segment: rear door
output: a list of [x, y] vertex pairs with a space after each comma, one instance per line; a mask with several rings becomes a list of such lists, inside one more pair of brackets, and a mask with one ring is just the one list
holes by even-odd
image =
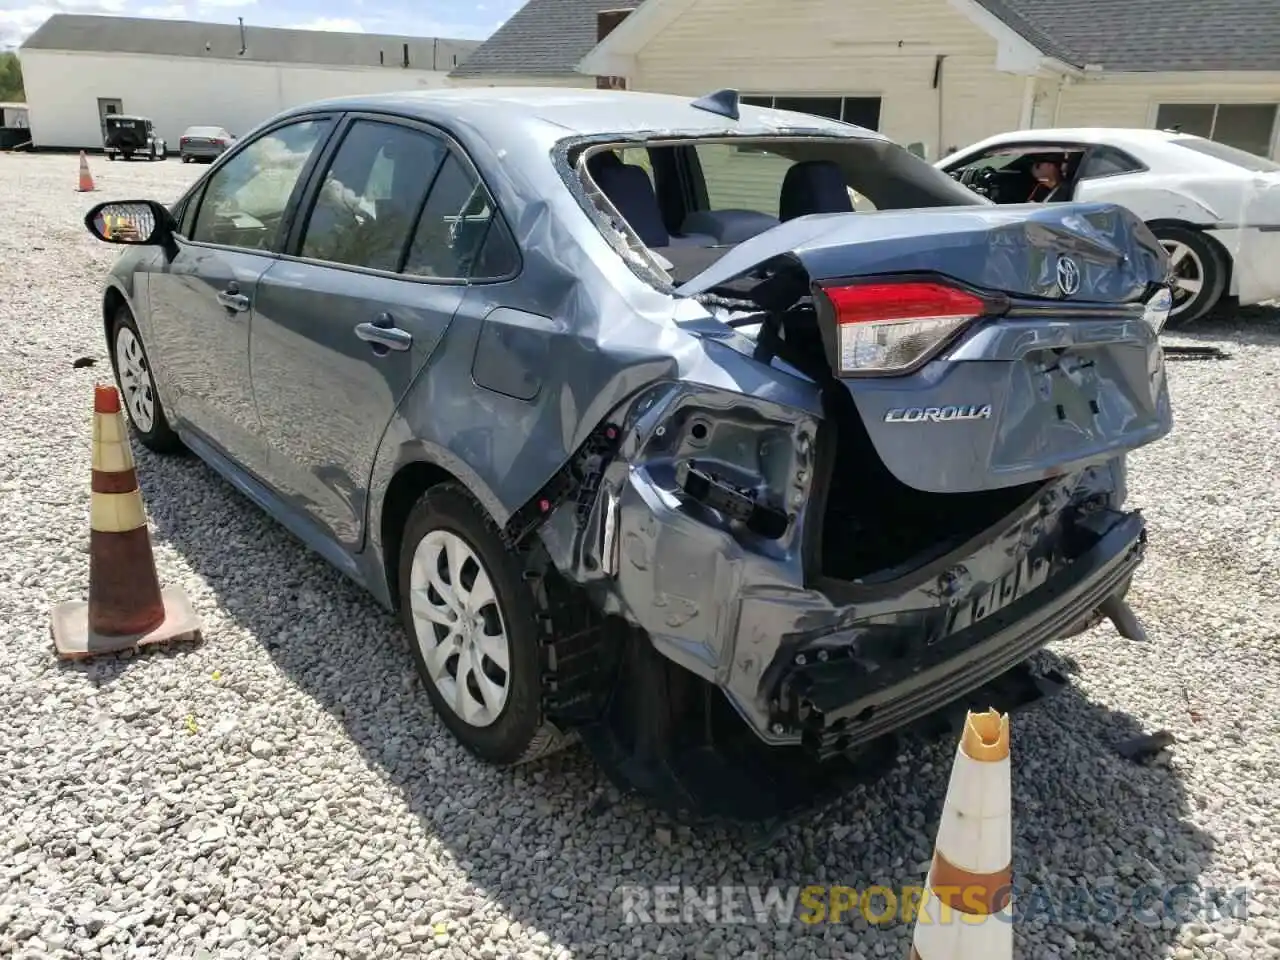
[[251, 387], [248, 350], [259, 280], [273, 262], [304, 174], [335, 122], [333, 117], [321, 115], [288, 122], [262, 133], [215, 171], [183, 215], [185, 235], [177, 237], [177, 256], [160, 262], [150, 279], [150, 324], [143, 334], [163, 385], [165, 401], [183, 422], [254, 472], [261, 472], [264, 450]]
[[491, 204], [474, 207], [473, 198], [485, 193], [472, 166], [451, 139], [429, 127], [384, 117], [352, 115], [312, 180], [306, 208], [290, 237], [289, 252], [260, 279], [251, 348], [254, 391], [271, 457], [271, 483], [328, 536], [354, 551], [362, 543], [366, 493], [375, 453], [400, 400], [431, 359], [461, 303], [487, 228]]

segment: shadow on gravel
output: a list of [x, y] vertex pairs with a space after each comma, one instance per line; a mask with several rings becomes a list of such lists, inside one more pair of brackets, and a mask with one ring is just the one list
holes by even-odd
[[[398, 623], [193, 457], [160, 459], [139, 450], [140, 475], [158, 540], [172, 545], [214, 592], [220, 609], [264, 645], [287, 678], [342, 723], [348, 737], [401, 795], [405, 813], [446, 846], [485, 898], [500, 904], [510, 920], [576, 952], [691, 957], [905, 955], [912, 927], [898, 918], [871, 924], [854, 909], [837, 924], [803, 922], [813, 905], [831, 906], [829, 892], [786, 908], [787, 891], [811, 885], [918, 887], [932, 850], [955, 742], [909, 742], [885, 775], [759, 846], [738, 827], [688, 828], [669, 824], [641, 802], [616, 794], [579, 747], [513, 773], [489, 770], [459, 749], [437, 722], [416, 682]], [[1072, 687], [1017, 717], [1014, 728], [1015, 872], [1020, 893], [1019, 955], [1163, 956], [1190, 915], [1174, 885], [1195, 885], [1212, 852], [1212, 839], [1187, 823], [1188, 801], [1177, 773], [1158, 762], [1143, 766], [1118, 757], [1112, 746], [1145, 732], [1139, 718], [1108, 710]], [[708, 887], [739, 886], [736, 914], [749, 922], [713, 922], [698, 904], [680, 923], [660, 923], [654, 900], [631, 890], [642, 885], [675, 885], [705, 895]], [[751, 890], [778, 884], [783, 905], [752, 922]], [[140, 662], [124, 659], [79, 667], [101, 683]], [[218, 627], [207, 607], [207, 646], [232, 642]], [[1046, 652], [1045, 665], [1071, 675], [1076, 664]], [[627, 900], [641, 909], [628, 917]]]
[[1184, 328], [1179, 327], [1168, 329], [1163, 339], [1171, 342], [1186, 341], [1220, 344], [1225, 341], [1241, 345], [1268, 347], [1280, 347], [1280, 306], [1266, 305], [1256, 305], [1213, 314]]

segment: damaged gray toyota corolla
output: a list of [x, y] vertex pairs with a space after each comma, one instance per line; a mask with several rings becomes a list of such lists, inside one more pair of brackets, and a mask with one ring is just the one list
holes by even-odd
[[401, 613], [424, 685], [443, 723], [476, 755], [502, 766], [532, 759], [580, 735], [613, 777], [667, 804], [754, 817], [781, 812], [874, 765], [895, 733], [943, 718], [973, 700], [1012, 709], [1054, 684], [1026, 665], [1038, 647], [1109, 617], [1126, 637], [1142, 633], [1124, 598], [1146, 541], [1142, 517], [1125, 509], [1125, 454], [1167, 434], [1172, 423], [1158, 334], [1170, 304], [1165, 253], [1140, 220], [1111, 203], [995, 207], [876, 133], [820, 118], [741, 105], [730, 91], [701, 100], [610, 91], [474, 89], [331, 100], [288, 111], [241, 139], [172, 209], [150, 201], [98, 205], [85, 220], [96, 237], [133, 246], [112, 269], [104, 301], [105, 330], [134, 431], [153, 450], [189, 447], [327, 559]]

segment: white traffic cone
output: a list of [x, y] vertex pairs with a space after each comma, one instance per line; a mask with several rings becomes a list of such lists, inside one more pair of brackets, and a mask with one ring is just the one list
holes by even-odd
[[933, 857], [916, 922], [909, 960], [1012, 960], [1013, 939], [1011, 787], [1008, 716], [992, 711], [968, 714], [958, 748], [944, 805]]

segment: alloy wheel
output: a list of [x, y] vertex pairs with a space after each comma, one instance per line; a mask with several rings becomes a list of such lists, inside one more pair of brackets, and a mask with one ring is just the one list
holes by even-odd
[[428, 674], [444, 701], [468, 726], [485, 727], [497, 721], [510, 693], [510, 649], [505, 620], [494, 591], [492, 577], [474, 550], [463, 538], [446, 529], [428, 531], [415, 549], [410, 575], [410, 604], [416, 638]]
[[1202, 290], [1206, 281], [1204, 264], [1201, 258], [1188, 244], [1169, 239], [1161, 239], [1161, 244], [1169, 255], [1170, 263], [1173, 303], [1170, 316], [1175, 317], [1186, 309], [1196, 298]]
[[128, 412], [138, 430], [148, 434], [155, 428], [155, 388], [140, 341], [129, 326], [121, 326], [117, 334], [116, 345], [116, 359], [117, 371]]

